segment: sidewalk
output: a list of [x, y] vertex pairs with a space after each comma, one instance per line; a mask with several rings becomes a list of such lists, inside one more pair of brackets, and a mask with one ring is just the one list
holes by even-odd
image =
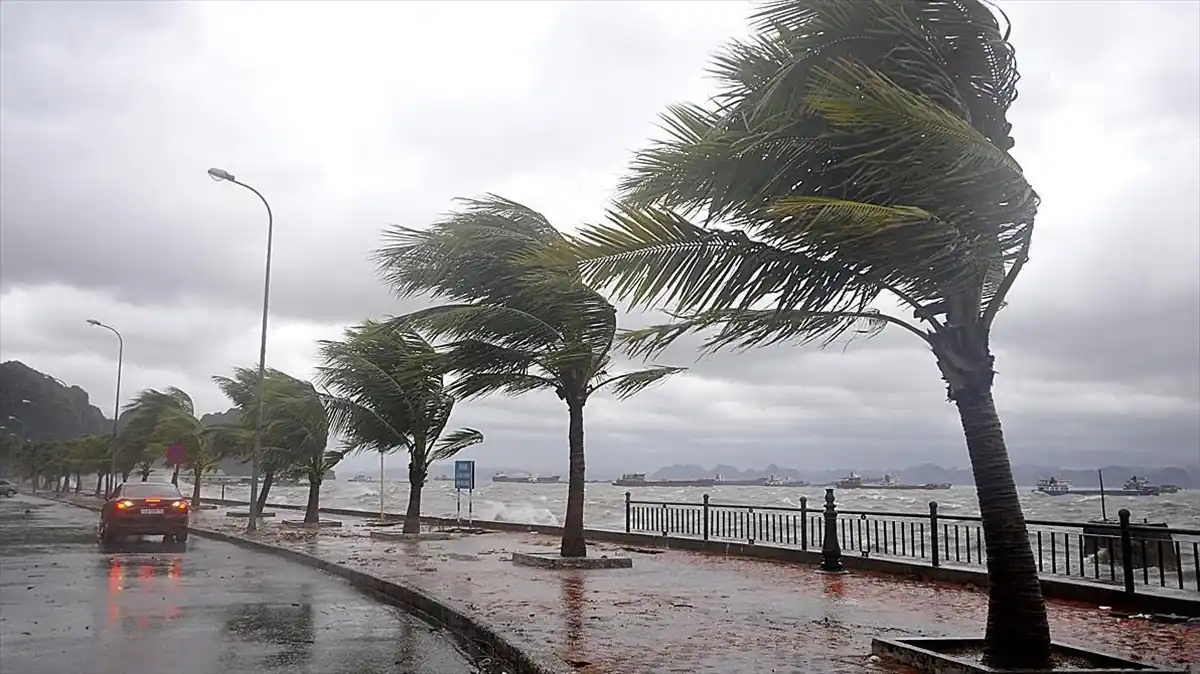
[[[371, 539], [364, 520], [339, 516], [346, 526], [315, 533], [281, 528], [277, 520], [292, 515], [282, 510], [255, 538], [298, 550], [428, 592], [477, 611], [497, 625], [532, 642], [553, 645], [560, 657], [585, 674], [655, 674], [671, 672], [698, 674], [901, 672], [869, 657], [872, 636], [981, 635], [986, 614], [987, 596], [979, 590], [859, 573], [831, 577], [810, 567], [677, 551], [630, 551], [611, 544], [590, 544], [589, 555], [624, 554], [634, 557], [633, 570], [553, 571], [517, 566], [508, 561], [513, 550], [553, 550], [559, 541], [544, 535], [497, 532], [459, 536], [451, 540], [387, 541]], [[1179, 665], [1200, 654], [1200, 629], [1195, 625], [1168, 625], [1137, 619], [1122, 619], [1095, 608], [1051, 602], [1050, 615], [1055, 639]], [[197, 513], [195, 525], [243, 535], [244, 520], [227, 518], [222, 510]]]

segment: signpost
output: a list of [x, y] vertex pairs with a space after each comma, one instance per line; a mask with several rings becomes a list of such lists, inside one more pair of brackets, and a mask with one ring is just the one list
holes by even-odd
[[460, 525], [462, 520], [461, 507], [461, 491], [468, 490], [468, 523], [473, 523], [473, 490], [475, 486], [475, 462], [471, 460], [457, 460], [455, 464], [455, 469], [454, 473], [457, 505], [456, 506], [456, 518]]

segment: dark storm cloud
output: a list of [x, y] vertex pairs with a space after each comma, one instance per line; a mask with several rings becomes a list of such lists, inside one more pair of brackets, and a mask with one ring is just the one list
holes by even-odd
[[[300, 376], [311, 376], [316, 339], [338, 337], [342, 324], [418, 306], [390, 297], [367, 260], [387, 223], [423, 226], [453, 207], [450, 199], [495, 190], [542, 210], [562, 228], [597, 219], [611, 185], [666, 103], [703, 98], [700, 75], [713, 47], [744, 30], [741, 3], [554, 3], [510, 6], [473, 24], [417, 3], [350, 5], [250, 3], [3, 3], [0, 25], [0, 352], [88, 389], [102, 409], [111, 408], [115, 343], [82, 320], [93, 315], [120, 327], [127, 337], [126, 391], [177, 384], [192, 393], [204, 412], [227, 407], [209, 377], [255, 361], [266, 216], [253, 194], [203, 175], [208, 166], [224, 167], [262, 190], [275, 208], [276, 239], [269, 363]], [[1006, 3], [1023, 77], [1012, 117], [1018, 157], [1043, 199], [1031, 261], [996, 324], [997, 400], [1014, 459], [1079, 465], [1115, 461], [1196, 463], [1200, 445], [1200, 253], [1197, 7], [1194, 3]], [[603, 471], [647, 470], [673, 462], [846, 466], [935, 462], [965, 465], [962, 433], [929, 350], [904, 331], [890, 329], [876, 339], [823, 350], [787, 345], [696, 359], [697, 338], [688, 338], [655, 360], [691, 370], [625, 403], [600, 395], [587, 406], [589, 467]], [[483, 429], [489, 440], [476, 454], [484, 463], [559, 472], [566, 466], [566, 409], [552, 394], [463, 402], [451, 423]], [[623, 316], [623, 328], [646, 324], [646, 316]]]

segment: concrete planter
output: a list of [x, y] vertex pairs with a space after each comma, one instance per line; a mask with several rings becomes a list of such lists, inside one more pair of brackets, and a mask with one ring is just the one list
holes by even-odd
[[606, 556], [590, 557], [563, 557], [558, 553], [527, 553], [513, 552], [512, 557], [513, 564], [550, 569], [620, 569], [632, 568], [633, 560], [629, 557], [610, 557]]
[[307, 523], [302, 520], [293, 520], [285, 519], [280, 522], [281, 526], [289, 528], [310, 529], [339, 528], [343, 527], [343, 522], [338, 520], [321, 520], [316, 523]]
[[[227, 511], [224, 516], [238, 518], [249, 518], [249, 511]], [[259, 518], [274, 518], [277, 514], [273, 512], [262, 512], [257, 514]]]
[[1177, 674], [1188, 670], [1138, 661], [1123, 657], [1057, 642], [1053, 644], [1054, 653], [1068, 665], [1050, 670], [1025, 670], [997, 669], [978, 664], [977, 654], [982, 653], [984, 640], [980, 638], [912, 638], [890, 639], [872, 639], [872, 653], [884, 660], [905, 665], [926, 674], [1119, 674], [1131, 672], [1142, 674]]
[[444, 532], [434, 532], [404, 533], [401, 531], [376, 529], [369, 532], [370, 538], [381, 540], [395, 541], [412, 540], [410, 541], [425, 540], [450, 540], [456, 537], [453, 534]]

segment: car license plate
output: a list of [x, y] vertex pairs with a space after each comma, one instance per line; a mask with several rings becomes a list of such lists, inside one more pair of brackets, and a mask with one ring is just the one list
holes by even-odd
[[155, 509], [143, 509], [139, 512], [144, 515], [164, 515], [164, 509], [160, 508]]

